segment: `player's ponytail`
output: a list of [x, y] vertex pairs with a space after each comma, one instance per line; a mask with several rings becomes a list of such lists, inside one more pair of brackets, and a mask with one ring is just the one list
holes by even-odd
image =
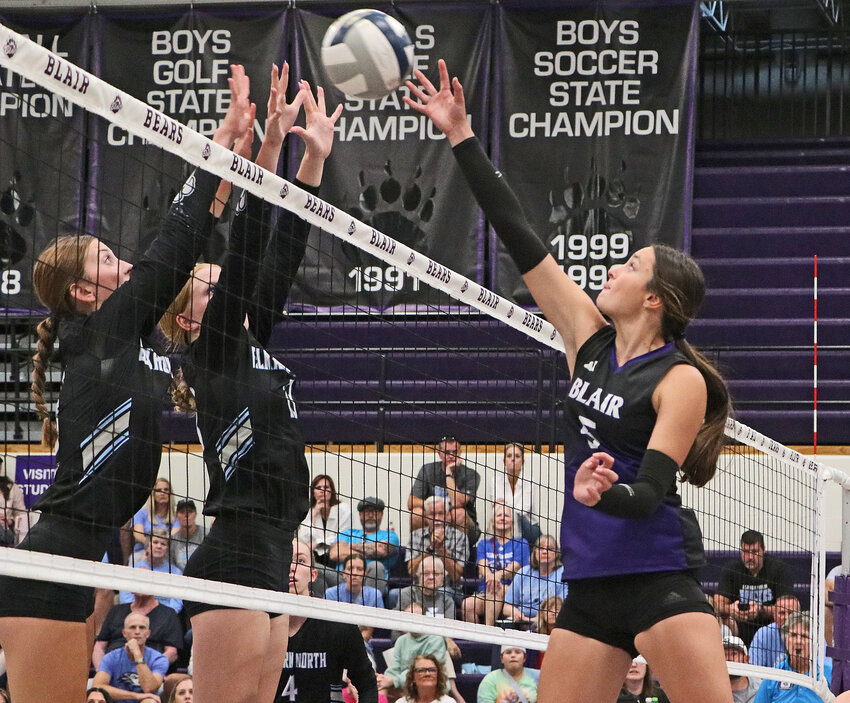
[[665, 340], [674, 342], [678, 349], [700, 372], [705, 380], [707, 391], [707, 403], [704, 421], [681, 468], [685, 481], [697, 486], [703, 486], [711, 479], [716, 471], [718, 458], [725, 443], [725, 426], [727, 418], [731, 412], [731, 400], [724, 380], [712, 363], [687, 342], [685, 335], [686, 326], [696, 314], [705, 294], [705, 283], [703, 275], [695, 261], [683, 252], [664, 245], [655, 244], [653, 248], [655, 255], [654, 277], [646, 286], [658, 295], [663, 305], [662, 332]]
[[53, 355], [59, 316], [78, 314], [77, 310], [69, 288], [83, 277], [86, 254], [95, 238], [89, 235], [67, 235], [53, 240], [41, 253], [34, 264], [32, 279], [34, 289], [39, 299], [52, 313], [37, 326], [38, 339], [36, 352], [33, 357], [31, 392], [38, 416], [42, 419], [42, 442], [52, 448], [58, 437], [58, 430], [45, 400], [46, 378], [48, 363]]
[[46, 376], [49, 360], [53, 353], [56, 336], [55, 321], [54, 317], [46, 317], [37, 327], [38, 340], [37, 345], [37, 350], [32, 359], [33, 363], [31, 389], [31, 393], [38, 416], [42, 421], [42, 443], [51, 448], [55, 445], [58, 435], [58, 430], [45, 401]]

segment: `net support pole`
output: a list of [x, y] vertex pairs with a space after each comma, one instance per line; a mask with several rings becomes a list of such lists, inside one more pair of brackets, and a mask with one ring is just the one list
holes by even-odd
[[842, 529], [841, 552], [841, 575], [834, 580], [834, 589], [831, 595], [833, 618], [833, 645], [827, 649], [827, 653], [833, 660], [832, 692], [837, 694], [850, 689], [850, 489], [845, 487], [842, 492]]

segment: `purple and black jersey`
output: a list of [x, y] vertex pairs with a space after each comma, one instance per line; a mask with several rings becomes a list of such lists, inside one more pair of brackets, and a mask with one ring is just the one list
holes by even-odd
[[572, 498], [575, 475], [579, 466], [594, 452], [606, 452], [615, 458], [614, 470], [622, 483], [632, 483], [635, 479], [656, 422], [652, 396], [659, 382], [674, 365], [691, 363], [670, 343], [618, 366], [614, 344], [616, 333], [612, 326], [606, 326], [592, 335], [578, 351], [566, 406], [567, 434], [565, 445], [565, 499], [561, 528], [561, 540], [565, 580], [690, 569], [700, 566], [704, 561], [700, 528], [692, 511], [682, 507], [674, 479], [657, 511], [648, 518], [639, 520], [612, 516], [581, 504]]

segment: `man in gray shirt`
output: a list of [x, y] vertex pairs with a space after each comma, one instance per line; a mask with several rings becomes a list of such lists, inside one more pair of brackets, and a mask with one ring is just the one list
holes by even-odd
[[191, 555], [203, 541], [207, 532], [207, 528], [197, 524], [197, 511], [194, 501], [187, 499], [178, 501], [176, 508], [176, 517], [181, 527], [172, 531], [170, 542], [170, 562], [178, 567], [181, 571], [185, 569], [186, 563]]
[[474, 544], [481, 532], [477, 523], [476, 498], [481, 476], [474, 469], [463, 464], [460, 455], [460, 443], [455, 437], [445, 437], [440, 440], [437, 451], [439, 460], [424, 465], [419, 471], [414, 482], [408, 501], [408, 508], [411, 513], [411, 531], [421, 528], [425, 522], [424, 509], [424, 500], [431, 496], [444, 497], [448, 498], [447, 517], [448, 522], [465, 532]]
[[410, 576], [416, 576], [423, 559], [430, 555], [440, 557], [450, 583], [456, 583], [463, 573], [464, 565], [468, 557], [468, 540], [464, 532], [447, 523], [446, 498], [432, 496], [424, 500], [425, 526], [412, 532], [407, 551], [407, 569]]

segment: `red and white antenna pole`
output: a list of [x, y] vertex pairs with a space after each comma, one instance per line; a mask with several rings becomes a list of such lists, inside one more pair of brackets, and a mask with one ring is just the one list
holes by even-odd
[[817, 255], [814, 255], [813, 295], [814, 299], [813, 320], [813, 423], [813, 448], [814, 454], [817, 454], [817, 418], [818, 380], [817, 359], [818, 337], [818, 285], [817, 262]]

